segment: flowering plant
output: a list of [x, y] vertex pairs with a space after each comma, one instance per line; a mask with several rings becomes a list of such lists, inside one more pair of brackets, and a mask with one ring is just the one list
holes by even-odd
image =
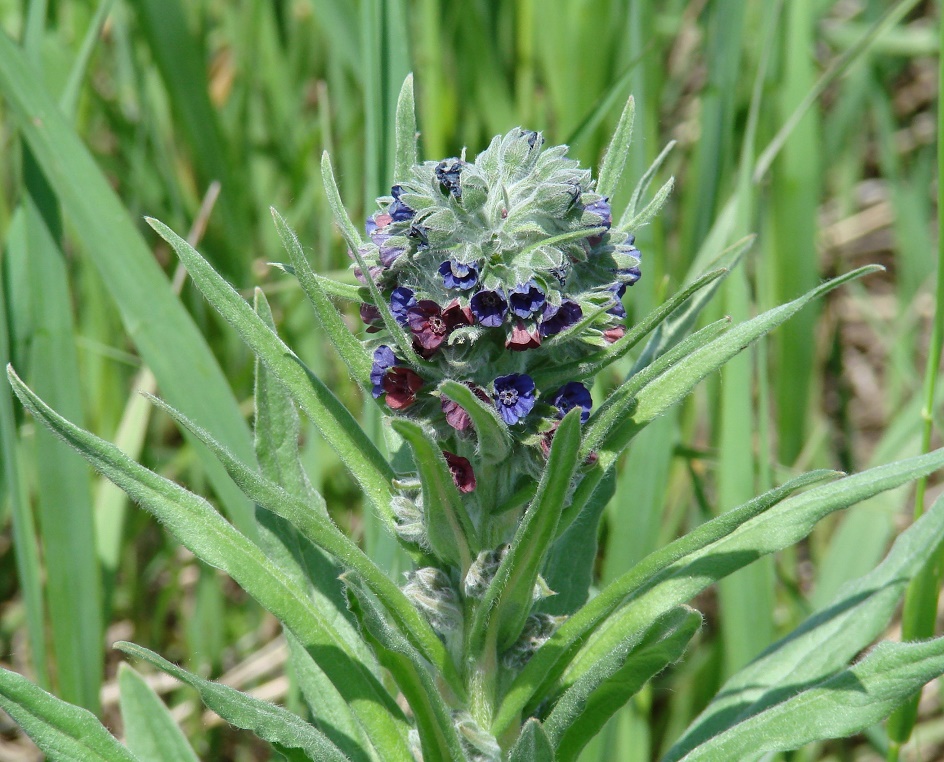
[[[242, 462], [196, 422], [154, 399], [212, 451], [257, 509], [258, 541], [239, 533], [202, 498], [148, 470], [52, 411], [9, 369], [10, 379], [24, 406], [155, 516], [202, 560], [225, 571], [283, 623], [310, 719], [187, 672], [140, 646], [119, 642], [118, 647], [193, 686], [211, 710], [268, 741], [289, 760], [572, 760], [607, 719], [659, 672], [680, 658], [703, 621], [687, 602], [709, 585], [753, 561], [801, 540], [823, 516], [941, 467], [942, 450], [850, 476], [821, 471], [805, 474], [730, 510], [653, 554], [591, 596], [595, 525], [611, 493], [615, 462], [637, 433], [732, 357], [824, 293], [875, 268], [860, 268], [738, 326], [722, 319], [689, 334], [696, 317], [740, 252], [731, 252], [645, 318], [628, 326], [621, 299], [644, 272], [632, 233], [659, 209], [668, 186], [637, 214], [646, 179], [615, 224], [609, 200], [621, 181], [634, 111], [630, 100], [596, 178], [532, 131], [514, 129], [477, 156], [418, 163], [411, 79], [406, 80], [397, 109], [396, 183], [367, 220], [365, 239], [343, 209], [327, 155], [321, 164], [328, 196], [362, 286], [347, 286], [313, 273], [295, 236], [278, 213], [273, 216], [292, 261], [283, 268], [296, 276], [351, 375], [388, 415], [387, 457], [321, 380], [279, 339], [262, 292], [250, 306], [186, 242], [157, 220], [150, 224], [171, 244], [210, 303], [232, 324], [256, 355], [256, 464]], [[898, 539], [884, 563], [735, 675], [665, 756], [666, 760], [742, 760], [856, 732], [882, 719], [944, 668], [944, 640], [880, 646], [849, 666], [886, 626], [904, 589], [944, 536], [944, 506], [940, 501]], [[397, 537], [414, 564], [402, 585], [389, 578], [334, 522], [298, 462], [298, 407], [318, 426], [361, 487], [368, 505]], [[0, 676], [0, 703], [53, 758], [134, 760], [139, 751], [119, 744], [89, 713], [66, 705], [11, 672]], [[651, 333], [631, 375], [600, 405], [592, 404], [594, 376], [631, 352]], [[367, 328], [364, 342], [351, 333], [330, 297], [356, 301]], [[167, 759], [192, 758], [184, 739], [170, 729], [159, 739]]]

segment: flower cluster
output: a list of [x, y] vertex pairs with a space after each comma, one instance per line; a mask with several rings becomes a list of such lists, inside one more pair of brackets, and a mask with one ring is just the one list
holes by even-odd
[[[445, 378], [468, 384], [480, 401], [490, 406], [524, 445], [541, 445], [541, 434], [553, 429], [557, 418], [576, 406], [586, 422], [592, 405], [588, 388], [578, 380], [544, 389], [540, 385], [543, 370], [593, 354], [623, 336], [626, 313], [621, 297], [640, 277], [640, 256], [631, 233], [614, 228], [609, 200], [595, 192], [590, 172], [568, 157], [566, 146], [545, 148], [540, 133], [517, 129], [497, 138], [472, 162], [463, 157], [415, 165], [407, 178], [402, 176], [366, 222], [368, 241], [360, 251], [367, 273], [356, 267], [358, 279], [375, 282], [406, 342], [395, 342], [377, 304], [366, 303], [360, 311], [370, 334], [374, 335], [373, 392], [390, 410], [430, 421], [446, 437], [471, 437], [474, 428], [467, 411], [436, 389]], [[461, 491], [474, 489], [474, 475], [449, 461]], [[397, 357], [391, 347], [411, 345], [416, 358]]]

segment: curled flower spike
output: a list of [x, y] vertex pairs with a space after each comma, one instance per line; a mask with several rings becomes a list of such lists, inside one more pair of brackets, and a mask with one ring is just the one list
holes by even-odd
[[476, 265], [459, 263], [453, 260], [446, 260], [439, 266], [439, 272], [443, 279], [443, 283], [447, 289], [465, 291], [474, 287], [478, 281], [478, 269]]
[[493, 397], [497, 409], [504, 422], [509, 425], [515, 425], [533, 409], [535, 402], [535, 384], [531, 377], [525, 374], [510, 374], [497, 377], [493, 383], [494, 392]]
[[592, 404], [592, 400], [589, 390], [581, 382], [569, 382], [555, 392], [551, 397], [551, 404], [558, 408], [560, 417], [562, 417], [573, 408], [581, 407], [581, 423], [585, 423], [589, 417]]
[[449, 467], [454, 482], [459, 491], [463, 493], [468, 493], [474, 491], [476, 484], [475, 478], [471, 464], [468, 459], [443, 450], [443, 454]]
[[478, 323], [487, 327], [497, 327], [501, 325], [508, 311], [508, 305], [502, 288], [493, 291], [481, 290], [473, 295], [470, 301], [470, 309]]

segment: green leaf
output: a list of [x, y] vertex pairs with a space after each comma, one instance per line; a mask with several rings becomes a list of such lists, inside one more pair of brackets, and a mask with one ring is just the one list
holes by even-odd
[[745, 759], [768, 753], [792, 750], [814, 741], [851, 736], [881, 721], [924, 685], [944, 673], [944, 637], [929, 641], [912, 643], [882, 643], [872, 650], [862, 661], [830, 678], [812, 685], [792, 687], [784, 701], [727, 729], [681, 757], [670, 756], [665, 759], [688, 762]]
[[586, 743], [602, 728], [606, 721], [648, 682], [655, 675], [679, 659], [703, 621], [700, 613], [687, 607], [679, 607], [665, 614], [643, 633], [632, 633], [625, 638], [609, 653], [596, 660], [562, 695], [545, 721], [544, 727], [555, 748], [558, 761], [576, 760]]
[[368, 385], [372, 361], [361, 344], [349, 330], [341, 315], [331, 302], [323, 285], [324, 280], [316, 277], [295, 234], [277, 211], [273, 207], [270, 210], [283, 245], [290, 255], [294, 273], [313, 307], [316, 318], [354, 378], [363, 389]]
[[371, 643], [380, 662], [390, 671], [411, 708], [422, 746], [424, 760], [461, 761], [466, 759], [451, 714], [422, 657], [388, 624], [369, 598], [356, 575], [348, 574], [344, 578], [349, 594], [350, 605], [360, 621], [364, 636]]
[[642, 197], [647, 191], [652, 179], [676, 144], [672, 139], [663, 149], [654, 161], [640, 178], [622, 215], [617, 228], [632, 231], [628, 224], [635, 216], [638, 205]]
[[675, 183], [674, 177], [671, 177], [659, 190], [646, 207], [641, 211], [626, 221], [625, 225], [620, 224], [620, 227], [629, 230], [635, 230], [647, 224], [659, 213], [671, 194]]
[[724, 513], [650, 555], [608, 586], [561, 627], [544, 647], [540, 648], [515, 679], [496, 713], [493, 729], [496, 735], [501, 735], [529, 703], [536, 704], [541, 694], [542, 685], [551, 685], [563, 671], [578, 647], [604, 619], [618, 609], [630, 592], [641, 589], [647, 581], [655, 577], [676, 562], [728, 536], [742, 524], [766, 511], [798, 489], [837, 474], [831, 471], [815, 471], [797, 478], [763, 494], [746, 504]]
[[444, 678], [460, 696], [463, 692], [461, 681], [444, 646], [432, 629], [393, 581], [346, 535], [333, 522], [326, 512], [320, 494], [314, 504], [289, 493], [240, 462], [199, 426], [160, 400], [152, 397], [152, 401], [190, 431], [213, 452], [242, 491], [258, 505], [291, 523], [310, 542], [332, 554], [343, 565], [360, 576], [373, 593], [379, 598], [407, 637], [427, 659], [437, 666]]
[[327, 198], [336, 222], [343, 237], [363, 274], [374, 305], [378, 310], [385, 326], [392, 337], [397, 348], [397, 355], [414, 367], [419, 369], [429, 366], [429, 362], [419, 357], [413, 348], [412, 340], [393, 316], [386, 300], [376, 284], [369, 275], [369, 269], [361, 252], [363, 244], [359, 233], [349, 218], [341, 200], [328, 152], [324, 152], [322, 156], [321, 169]]
[[390, 480], [394, 476], [385, 459], [354, 418], [325, 384], [314, 376], [301, 361], [264, 323], [253, 311], [251, 306], [186, 242], [161, 222], [148, 218], [148, 222], [175, 250], [196, 284], [214, 307], [237, 331], [246, 343], [280, 382], [287, 388], [301, 408], [318, 428], [361, 486], [370, 502], [385, 516], [390, 516]]
[[391, 424], [392, 428], [408, 442], [414, 453], [414, 459], [421, 476], [424, 511], [428, 540], [433, 551], [443, 559], [458, 565], [464, 574], [471, 564], [473, 556], [479, 549], [476, 535], [460, 493], [455, 485], [448, 465], [437, 443], [419, 424], [403, 419], [393, 418]]
[[909, 582], [931, 557], [944, 535], [944, 498], [939, 498], [929, 511], [898, 537], [884, 561], [870, 573], [844, 586], [833, 601], [730, 678], [712, 701], [669, 752], [669, 759], [678, 758], [710, 737], [781, 701], [792, 693], [786, 687], [812, 684], [845, 667], [847, 663], [885, 631]]
[[[147, 649], [133, 643], [118, 641], [114, 646], [127, 655], [143, 659], [155, 667], [196, 689], [205, 705], [233, 726], [250, 731], [263, 740], [290, 748], [303, 750], [310, 759], [328, 762], [347, 762], [347, 758], [325, 735], [291, 712], [274, 704], [260, 700], [217, 682], [206, 680], [175, 665]], [[169, 756], [162, 759], [179, 759]]]
[[498, 415], [493, 405], [483, 402], [464, 384], [448, 379], [440, 383], [439, 390], [442, 394], [458, 404], [466, 411], [471, 419], [476, 432], [478, 446], [477, 453], [486, 463], [495, 463], [503, 461], [507, 456], [511, 447], [511, 437], [507, 428]]
[[399, 94], [396, 110], [396, 136], [394, 180], [404, 180], [410, 177], [412, 167], [418, 163], [417, 152], [417, 127], [414, 102], [413, 76], [411, 72], [405, 79]]
[[879, 270], [880, 266], [867, 266], [830, 280], [796, 300], [775, 308], [736, 326], [722, 336], [696, 350], [645, 386], [634, 397], [623, 397], [619, 406], [604, 406], [588, 421], [584, 450], [597, 449], [617, 454], [624, 449], [634, 435], [654, 418], [688, 394], [700, 380], [718, 368], [756, 340], [787, 320], [807, 304], [848, 281]]
[[63, 701], [44, 691], [19, 674], [0, 668], [0, 707], [23, 729], [50, 760], [65, 762], [80, 760], [84, 762], [138, 762], [137, 758], [114, 738], [89, 711]]
[[509, 762], [555, 762], [556, 758], [550, 741], [539, 720], [531, 717], [524, 725], [520, 734], [508, 757]]
[[165, 762], [169, 760], [198, 762], [198, 758], [163, 702], [141, 676], [127, 664], [123, 663], [119, 665], [118, 677], [120, 704], [126, 742], [132, 753], [142, 762]]
[[160, 521], [184, 545], [205, 562], [224, 571], [295, 634], [349, 701], [374, 746], [400, 759], [408, 759], [403, 718], [392, 699], [375, 677], [355, 656], [350, 646], [324, 619], [321, 612], [312, 606], [307, 592], [270, 562], [261, 550], [238, 531], [213, 509], [206, 500], [137, 464], [112, 445], [74, 426], [48, 407], [8, 367], [8, 373], [15, 392], [33, 415], [81, 453], [98, 471], [113, 481]]
[[[763, 513], [744, 522], [728, 535], [672, 563], [632, 590], [621, 588], [625, 581], [633, 576], [633, 570], [614, 582], [563, 626], [556, 634], [569, 643], [576, 632], [595, 631], [593, 640], [572, 658], [566, 672], [578, 675], [600, 653], [604, 653], [629, 632], [639, 629], [666, 611], [689, 600], [706, 587], [763, 556], [794, 544], [807, 535], [818, 521], [830, 513], [856, 503], [879, 492], [898, 486], [944, 465], [944, 448], [931, 454], [868, 470], [789, 498]], [[608, 610], [613, 612], [604, 622], [601, 615]], [[592, 620], [600, 624], [588, 626]]]
[[627, 161], [632, 138], [635, 113], [635, 100], [631, 95], [627, 101], [605, 154], [599, 170], [596, 192], [606, 197], [612, 197], [618, 189], [621, 177]]
[[485, 648], [503, 651], [513, 644], [520, 634], [534, 603], [533, 591], [555, 533], [560, 515], [570, 493], [572, 480], [580, 462], [577, 457], [580, 440], [580, 410], [575, 408], [564, 417], [554, 435], [550, 452], [536, 495], [519, 523], [509, 548], [486, 592], [478, 608], [468, 640], [470, 653], [481, 653]]

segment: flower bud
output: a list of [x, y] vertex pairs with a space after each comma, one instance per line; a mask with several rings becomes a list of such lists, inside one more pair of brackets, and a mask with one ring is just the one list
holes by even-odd
[[402, 589], [404, 593], [411, 601], [426, 617], [434, 629], [443, 634], [449, 634], [461, 628], [463, 615], [456, 594], [449, 579], [445, 573], [434, 567], [425, 567], [406, 573], [407, 582]]

